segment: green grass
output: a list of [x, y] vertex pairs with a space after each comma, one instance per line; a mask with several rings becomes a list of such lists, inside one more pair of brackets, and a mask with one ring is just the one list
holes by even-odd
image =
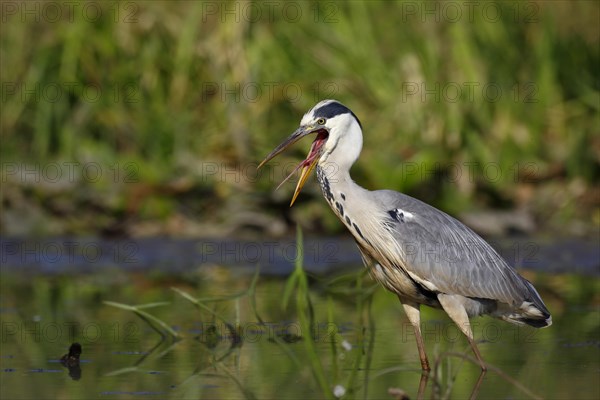
[[[315, 320], [315, 313], [311, 298], [311, 288], [308, 277], [304, 269], [304, 249], [302, 231], [298, 226], [297, 231], [296, 252], [294, 260], [294, 270], [282, 286], [281, 311], [285, 314], [291, 313], [297, 320], [300, 334], [281, 332], [272, 338], [299, 370], [309, 370], [323, 397], [329, 399], [334, 399], [333, 389], [336, 383], [344, 382], [343, 388], [349, 388], [349, 393], [359, 390], [365, 390], [368, 385], [368, 374], [363, 382], [358, 382], [357, 377], [361, 369], [369, 367], [371, 356], [369, 352], [365, 356], [362, 348], [350, 350], [342, 348], [343, 338], [338, 331], [334, 314], [333, 296], [342, 293], [356, 297], [357, 326], [367, 325], [363, 320], [365, 313], [371, 316], [370, 309], [373, 292], [372, 288], [363, 290], [362, 284], [365, 274], [361, 272], [320, 282], [327, 294], [327, 332], [321, 332]], [[243, 386], [221, 361], [225, 360], [234, 348], [243, 345], [244, 337], [238, 335], [241, 326], [239, 316], [234, 321], [218, 312], [213, 308], [232, 302], [236, 302], [236, 316], [239, 301], [243, 300], [247, 301], [258, 325], [266, 326], [258, 311], [256, 293], [259, 276], [259, 269], [257, 269], [247, 289], [229, 295], [197, 298], [186, 291], [176, 287], [172, 288], [176, 293], [196, 307], [200, 313], [207, 314], [212, 321], [218, 321], [226, 326], [232, 338], [231, 350], [214, 362], [213, 367], [222, 372], [235, 381], [247, 398], [254, 398], [252, 392]], [[186, 338], [171, 327], [168, 322], [148, 313], [145, 309], [168, 305], [168, 302], [157, 302], [133, 306], [112, 301], [103, 301], [106, 305], [132, 312], [162, 337], [159, 344], [169, 338], [173, 342]], [[358, 342], [369, 342], [364, 348], [372, 350], [374, 322], [369, 316], [369, 335], [363, 331], [359, 333]], [[206, 332], [205, 344], [213, 350], [221, 339], [219, 333]], [[331, 347], [324, 364], [322, 350], [317, 347], [322, 338], [327, 338]], [[120, 369], [109, 374], [109, 376], [144, 371], [136, 367]], [[345, 371], [340, 364], [343, 359], [340, 353], [348, 353], [354, 357], [347, 362], [349, 371]], [[302, 351], [290, 349], [290, 343], [301, 342]], [[348, 285], [354, 278], [356, 282], [355, 288]], [[346, 291], [336, 291], [337, 286], [342, 286]], [[366, 356], [366, 366], [363, 366], [363, 360]], [[293, 299], [294, 307], [290, 307]]]
[[107, 305], [125, 310], [134, 312], [134, 314], [140, 318], [150, 327], [161, 336], [164, 341], [168, 336], [173, 341], [174, 341], [180, 338], [179, 334], [172, 329], [167, 323], [143, 310], [145, 309], [168, 305], [168, 302], [161, 302], [138, 305], [129, 305], [111, 301], [103, 302]]
[[[405, 2], [299, 2], [301, 17], [296, 19], [276, 8], [271, 19], [266, 10], [252, 21], [207, 11], [207, 3], [223, 7], [228, 3], [139, 1], [115, 3], [93, 22], [78, 12], [54, 22], [7, 14], [1, 28], [2, 67], [1, 155], [4, 170], [8, 163], [29, 163], [41, 169], [48, 163], [99, 163], [105, 172], [99, 181], [82, 180], [77, 182], [114, 215], [132, 214], [159, 220], [173, 213], [172, 195], [158, 195], [177, 178], [185, 182], [190, 193], [200, 191], [216, 203], [253, 210], [261, 206], [278, 182], [269, 178], [256, 179], [252, 166], [294, 129], [304, 112], [319, 99], [334, 97], [349, 105], [364, 123], [365, 147], [354, 174], [366, 188], [392, 188], [413, 193], [453, 213], [481, 203], [495, 208], [507, 202], [515, 206], [518, 187], [551, 179], [593, 187], [598, 181], [598, 125], [599, 101], [598, 3], [499, 2], [502, 17], [492, 20], [480, 10], [455, 20], [442, 2], [431, 3]], [[150, 196], [157, 197], [160, 207], [136, 208], [128, 203], [134, 185], [112, 176], [114, 165], [121, 169], [128, 163], [135, 165], [135, 183], [157, 188]], [[329, 211], [311, 208], [302, 204], [294, 219], [324, 220], [326, 226], [334, 226]], [[427, 171], [438, 170], [442, 177], [453, 171], [452, 165], [462, 168], [460, 180], [443, 179]], [[303, 152], [295, 151], [279, 161], [298, 160]], [[265, 171], [283, 177], [281, 163]], [[489, 164], [502, 171], [500, 176], [485, 174]], [[475, 196], [482, 188], [493, 196], [481, 199]], [[427, 6], [439, 10], [432, 15], [422, 14]], [[223, 175], [224, 168], [238, 169], [236, 174]], [[80, 230], [97, 230], [89, 221]], [[216, 166], [220, 173], [212, 174], [207, 168]], [[418, 8], [416, 16], [408, 12], [411, 6]], [[474, 181], [466, 176], [473, 167]], [[211, 214], [208, 204], [200, 211]], [[283, 204], [278, 196], [269, 200]]]

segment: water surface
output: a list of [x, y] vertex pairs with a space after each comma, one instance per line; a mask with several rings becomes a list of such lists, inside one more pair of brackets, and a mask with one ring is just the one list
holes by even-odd
[[[51, 273], [14, 268], [2, 269], [0, 308], [1, 325], [0, 396], [13, 399], [50, 398], [68, 399], [95, 398], [119, 399], [132, 398], [276, 398], [283, 399], [332, 398], [335, 393], [345, 398], [393, 399], [392, 393], [404, 392], [415, 399], [422, 379], [412, 330], [396, 297], [373, 284], [369, 277], [352, 272], [345, 279], [319, 275], [312, 278], [308, 295], [313, 306], [312, 329], [306, 328], [296, 307], [300, 292], [293, 291], [286, 309], [283, 304], [286, 281], [278, 277], [260, 276], [255, 295], [205, 303], [209, 309], [199, 309], [170, 288], [174, 286], [198, 298], [243, 293], [250, 285], [252, 275], [227, 268], [202, 264], [179, 271], [133, 268], [127, 271], [114, 265], [79, 273], [74, 270]], [[553, 315], [554, 325], [545, 329], [522, 328], [486, 317], [473, 320], [477, 340], [484, 359], [501, 373], [489, 370], [479, 386], [479, 398], [513, 398], [600, 399], [600, 283], [595, 275], [554, 274], [525, 271], [525, 275], [537, 286]], [[480, 375], [478, 366], [448, 353], [472, 355], [466, 341], [443, 312], [424, 307], [423, 330], [430, 361], [438, 366], [424, 386], [424, 398], [466, 398], [472, 393]], [[178, 341], [162, 337], [134, 313], [104, 304], [104, 300], [128, 304], [169, 303], [146, 310], [166, 323], [181, 337]], [[78, 368], [65, 368], [59, 361], [72, 342], [82, 343], [83, 351]]]

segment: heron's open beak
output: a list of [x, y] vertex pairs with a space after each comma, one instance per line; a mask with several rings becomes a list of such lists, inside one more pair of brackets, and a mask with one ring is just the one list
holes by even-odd
[[322, 153], [324, 145], [328, 137], [329, 133], [325, 128], [309, 126], [300, 127], [278, 146], [261, 162], [257, 168], [261, 168], [265, 164], [297, 141], [306, 136], [313, 133], [318, 133], [312, 144], [309, 152], [307, 158], [303, 161], [293, 170], [291, 174], [282, 181], [278, 188], [290, 178], [298, 169], [302, 168], [301, 174], [289, 207], [292, 206], [310, 174], [318, 161]]

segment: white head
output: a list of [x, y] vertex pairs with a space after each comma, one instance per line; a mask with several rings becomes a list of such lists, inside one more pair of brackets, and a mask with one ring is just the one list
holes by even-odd
[[325, 100], [318, 103], [305, 114], [301, 121], [300, 127], [264, 159], [259, 168], [264, 164], [304, 136], [315, 133], [316, 137], [313, 142], [307, 158], [298, 165], [292, 174], [298, 169], [302, 167], [302, 172], [292, 200], [293, 204], [304, 183], [316, 164], [323, 165], [330, 163], [335, 165], [335, 171], [348, 171], [359, 155], [362, 148], [362, 131], [360, 122], [354, 113], [348, 108], [336, 100]]
[[328, 134], [319, 163], [323, 164], [327, 162], [331, 162], [336, 163], [339, 169], [348, 170], [357, 159], [362, 149], [362, 142], [363, 142], [361, 125], [359, 120], [351, 110], [336, 100], [323, 100], [317, 104], [305, 114], [301, 121], [301, 127], [321, 127], [327, 130]]

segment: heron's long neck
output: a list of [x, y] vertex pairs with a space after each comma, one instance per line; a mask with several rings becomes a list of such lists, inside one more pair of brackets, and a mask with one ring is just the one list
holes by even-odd
[[333, 142], [321, 158], [317, 166], [317, 178], [320, 184], [324, 197], [336, 215], [360, 244], [364, 247], [369, 245], [369, 241], [365, 236], [368, 232], [379, 231], [379, 226], [372, 227], [372, 221], [378, 221], [372, 217], [377, 216], [381, 213], [376, 202], [373, 202], [369, 191], [356, 184], [351, 178], [349, 172], [351, 167], [358, 158], [362, 147], [362, 132], [359, 124], [354, 120], [345, 127], [342, 134], [332, 135], [333, 138], [337, 138], [337, 142]]
[[320, 185], [325, 198], [335, 210], [335, 202], [343, 201], [346, 196], [346, 192], [350, 192], [352, 190], [352, 186], [358, 186], [353, 182], [347, 169], [341, 170], [337, 163], [327, 163], [319, 164], [317, 167], [317, 179]]
[[369, 221], [368, 215], [376, 215], [376, 210], [372, 209], [370, 201], [365, 201], [368, 197], [368, 191], [357, 184], [351, 178], [348, 169], [342, 169], [338, 170], [330, 164], [319, 164], [317, 167], [317, 178], [321, 186], [322, 192], [330, 207], [359, 243], [364, 246], [368, 244], [363, 232], [368, 232], [363, 225], [362, 229], [360, 221]]
[[332, 163], [317, 164], [317, 179], [321, 187], [323, 195], [336, 215], [348, 226], [353, 224], [348, 219], [349, 216], [367, 212], [369, 210], [355, 209], [355, 206], [361, 204], [370, 204], [361, 201], [368, 191], [354, 182], [350, 176], [349, 169], [341, 168], [338, 164]]

